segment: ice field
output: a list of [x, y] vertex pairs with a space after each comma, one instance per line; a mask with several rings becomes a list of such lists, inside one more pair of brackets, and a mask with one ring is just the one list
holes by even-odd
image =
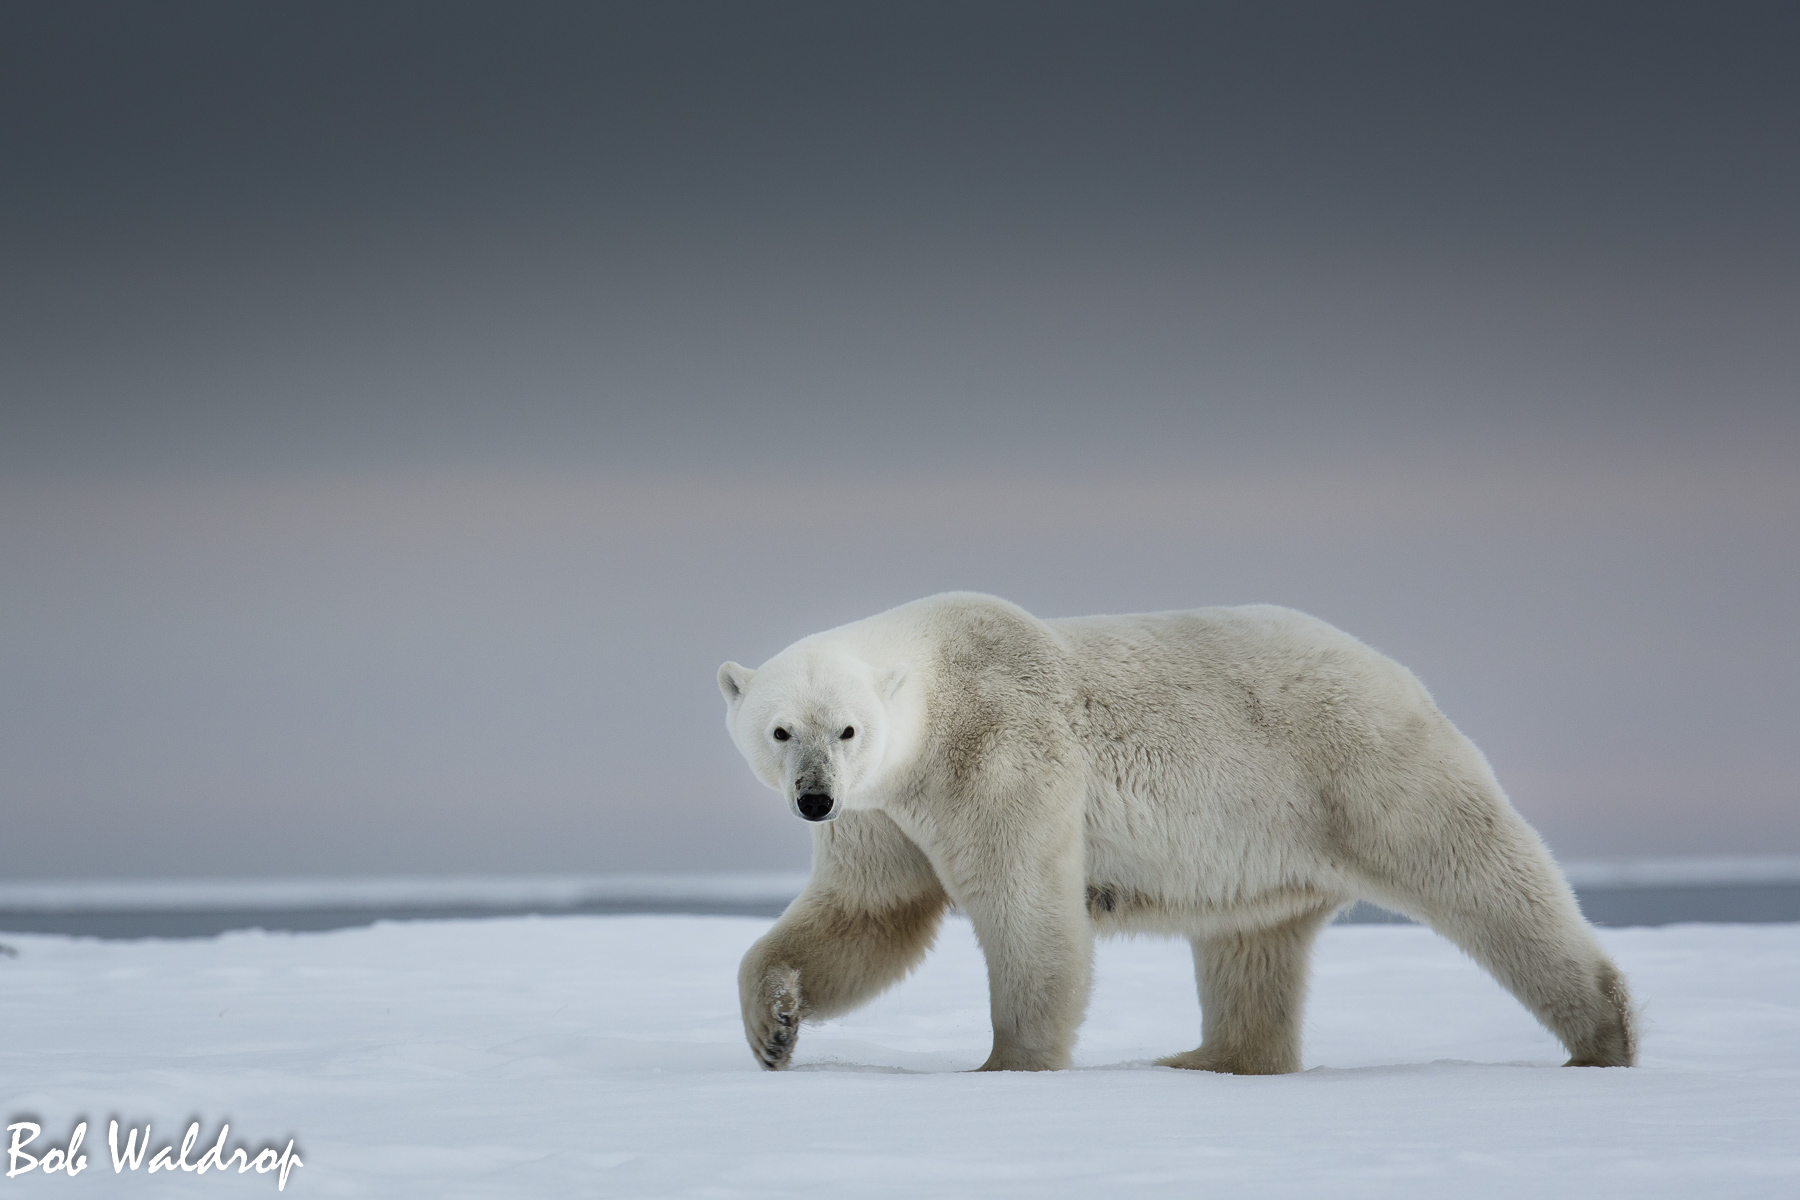
[[6, 1119], [45, 1127], [26, 1152], [40, 1155], [88, 1121], [82, 1174], [0, 1179], [0, 1196], [237, 1196], [277, 1194], [277, 1174], [113, 1171], [106, 1124], [152, 1125], [152, 1148], [178, 1143], [190, 1122], [201, 1124], [191, 1164], [231, 1125], [226, 1151], [293, 1144], [299, 1159], [282, 1195], [387, 1197], [1533, 1197], [1788, 1197], [1800, 1195], [1800, 924], [1601, 930], [1642, 1004], [1642, 1067], [1634, 1070], [1560, 1070], [1561, 1050], [1516, 1003], [1450, 945], [1418, 926], [1332, 926], [1317, 951], [1303, 1074], [1254, 1080], [1156, 1068], [1148, 1060], [1197, 1043], [1198, 1015], [1185, 944], [1160, 941], [1103, 942], [1075, 1071], [1038, 1075], [967, 1075], [989, 1049], [984, 969], [967, 923], [953, 919], [917, 975], [856, 1015], [804, 1031], [792, 1072], [758, 1070], [739, 1032], [735, 964], [766, 919], [664, 916], [527, 918], [400, 923], [314, 934], [235, 933], [204, 940], [115, 942], [6, 934], [16, 956], [0, 957], [0, 1083]]

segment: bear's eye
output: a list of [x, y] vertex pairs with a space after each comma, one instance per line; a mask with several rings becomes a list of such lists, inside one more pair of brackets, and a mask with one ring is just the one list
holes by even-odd
[[781, 727], [777, 727], [773, 732], [774, 739], [778, 741], [786, 741], [790, 739], [790, 735], [789, 731]]
[[845, 740], [853, 738], [856, 734], [853, 726], [846, 726], [840, 735], [840, 740]]

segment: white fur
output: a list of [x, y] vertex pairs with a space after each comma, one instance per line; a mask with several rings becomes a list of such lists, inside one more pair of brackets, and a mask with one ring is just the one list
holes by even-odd
[[815, 825], [814, 873], [805, 892], [746, 957], [739, 977], [748, 1039], [765, 1066], [786, 1066], [800, 1020], [842, 1013], [903, 977], [924, 953], [949, 902], [969, 913], [988, 960], [995, 1040], [988, 1070], [1065, 1067], [1086, 1000], [1093, 934], [1134, 931], [1182, 935], [1192, 940], [1204, 1019], [1202, 1046], [1164, 1063], [1244, 1073], [1296, 1071], [1308, 949], [1317, 932], [1342, 905], [1363, 897], [1413, 915], [1457, 941], [1564, 1040], [1575, 1064], [1629, 1065], [1635, 1052], [1625, 981], [1598, 948], [1548, 850], [1509, 805], [1479, 751], [1450, 724], [1412, 674], [1349, 636], [1305, 614], [1270, 606], [1044, 621], [996, 598], [967, 593], [931, 597], [798, 642], [754, 672], [728, 662], [719, 672], [732, 736], [759, 778], [790, 800], [831, 795], [830, 818]]

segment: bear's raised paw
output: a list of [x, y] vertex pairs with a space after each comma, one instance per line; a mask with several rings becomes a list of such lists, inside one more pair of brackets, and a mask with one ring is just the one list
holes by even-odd
[[793, 968], [773, 968], [765, 975], [758, 1000], [746, 1014], [746, 1035], [756, 1056], [765, 1069], [780, 1070], [788, 1066], [797, 1041], [802, 1014], [799, 972]]

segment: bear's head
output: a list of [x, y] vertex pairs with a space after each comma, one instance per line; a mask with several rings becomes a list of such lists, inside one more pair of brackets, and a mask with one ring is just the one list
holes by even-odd
[[758, 779], [787, 797], [792, 812], [808, 821], [831, 821], [847, 808], [872, 806], [875, 784], [904, 740], [905, 717], [894, 705], [906, 683], [903, 667], [876, 668], [852, 655], [819, 649], [792, 649], [754, 670], [729, 661], [721, 666], [717, 680], [728, 705], [727, 727]]

